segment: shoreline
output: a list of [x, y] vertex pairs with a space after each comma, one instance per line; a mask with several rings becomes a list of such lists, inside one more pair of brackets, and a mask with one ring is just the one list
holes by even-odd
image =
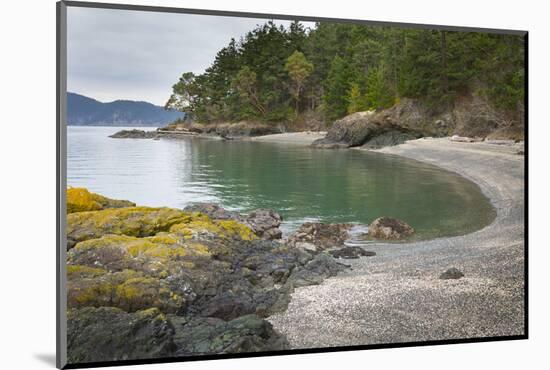
[[310, 146], [315, 140], [325, 137], [327, 131], [301, 131], [299, 132], [293, 132], [274, 134], [259, 136], [253, 136], [240, 138], [239, 140], [252, 141], [262, 142], [279, 143], [302, 145]]
[[[524, 157], [516, 154], [518, 146], [452, 142], [447, 138], [424, 138], [373, 151], [418, 160], [458, 174], [476, 183], [495, 207], [496, 217], [491, 224], [471, 234], [398, 244], [372, 243], [366, 249], [376, 252], [377, 256], [345, 261], [353, 268], [314, 286], [299, 288], [294, 292], [287, 310], [268, 319], [278, 331], [286, 335], [293, 349], [373, 344], [518, 335], [524, 335]], [[466, 276], [458, 280], [439, 280], [439, 275], [452, 266], [460, 269]]]

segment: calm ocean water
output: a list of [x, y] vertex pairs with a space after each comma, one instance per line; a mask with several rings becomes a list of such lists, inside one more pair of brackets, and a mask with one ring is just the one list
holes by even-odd
[[281, 213], [284, 219], [284, 231], [288, 232], [306, 221], [370, 223], [374, 218], [385, 215], [400, 218], [411, 224], [422, 237], [430, 237], [465, 234], [487, 225], [494, 217], [494, 210], [476, 185], [459, 176], [422, 163], [394, 156], [348, 150], [319, 150], [292, 145], [251, 142], [225, 141], [191, 138], [177, 140], [113, 139], [107, 137], [122, 128], [102, 127], [81, 127], [69, 126], [68, 131], [68, 186], [82, 186], [109, 197], [134, 201], [140, 205], [182, 207], [194, 202], [215, 202], [229, 209], [246, 212], [256, 208], [271, 208]]

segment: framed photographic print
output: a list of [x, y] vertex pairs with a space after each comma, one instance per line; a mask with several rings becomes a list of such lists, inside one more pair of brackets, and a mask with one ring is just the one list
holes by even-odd
[[58, 51], [57, 69], [58, 125], [57, 366], [61, 368], [88, 367], [503, 340], [527, 339], [527, 32], [312, 17], [64, 1], [57, 3]]

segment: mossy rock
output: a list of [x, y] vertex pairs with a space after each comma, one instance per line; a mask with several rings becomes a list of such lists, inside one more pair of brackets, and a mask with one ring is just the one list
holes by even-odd
[[230, 239], [248, 241], [259, 239], [248, 226], [232, 220], [226, 220], [212, 221], [209, 217], [202, 214], [193, 214], [191, 221], [177, 224], [170, 228], [170, 232], [179, 234], [183, 236], [187, 239], [209, 240], [222, 239]]
[[192, 219], [189, 214], [176, 209], [168, 208], [130, 207], [129, 208], [109, 209], [97, 211], [80, 212], [72, 213], [67, 215], [67, 245], [68, 249], [72, 248], [75, 244], [81, 241], [98, 238], [104, 235], [111, 234], [141, 237], [154, 235], [162, 231], [167, 231], [172, 225], [183, 222], [188, 222]]
[[125, 200], [121, 200], [111, 199], [89, 191], [85, 188], [67, 188], [67, 213], [102, 210], [108, 208], [115, 208], [134, 207], [135, 203]]
[[159, 271], [168, 269], [170, 264], [177, 263], [179, 267], [192, 265], [185, 265], [184, 261], [192, 262], [198, 258], [204, 258], [209, 259], [211, 255], [209, 248], [205, 245], [195, 241], [175, 237], [170, 234], [161, 233], [155, 236], [142, 238], [120, 235], [105, 235], [100, 238], [87, 240], [79, 243], [69, 251], [67, 256], [69, 264], [82, 265], [107, 269], [111, 271], [120, 271], [126, 269], [140, 270], [150, 274], [156, 275], [155, 270]]
[[69, 273], [67, 285], [67, 303], [69, 308], [77, 308], [89, 306], [96, 307], [108, 306], [115, 307], [131, 312], [153, 307], [159, 308], [163, 312], [173, 313], [182, 312], [185, 308], [186, 302], [180, 292], [172, 290], [169, 284], [163, 279], [147, 276], [140, 272], [132, 270], [125, 270], [113, 273], [98, 269], [92, 271], [89, 267], [78, 265], [72, 265], [68, 269]]
[[230, 220], [214, 221], [207, 216], [199, 213], [187, 213], [176, 209], [166, 208], [132, 207], [119, 209], [109, 209], [98, 211], [70, 213], [67, 218], [67, 249], [73, 248], [76, 243], [110, 234], [140, 237], [152, 236], [164, 231], [169, 231], [176, 236], [163, 235], [165, 238], [182, 237], [186, 239], [207, 240], [228, 239], [250, 241], [258, 238], [250, 228], [238, 222]]
[[176, 348], [174, 342], [174, 327], [164, 314], [155, 308], [131, 313], [127, 313], [117, 308], [111, 307], [103, 307], [99, 308], [87, 307], [80, 309], [70, 309], [67, 314], [67, 357], [70, 364], [82, 364], [90, 362], [112, 361], [166, 357], [172, 355]]

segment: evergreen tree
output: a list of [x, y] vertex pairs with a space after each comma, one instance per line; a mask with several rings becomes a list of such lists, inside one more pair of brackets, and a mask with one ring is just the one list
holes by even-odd
[[313, 64], [309, 63], [302, 52], [296, 51], [289, 56], [285, 65], [285, 69], [288, 73], [290, 77], [292, 82], [290, 92], [293, 97], [295, 101], [295, 113], [298, 114], [299, 110], [299, 106], [301, 94], [305, 81], [312, 72], [314, 68], [313, 69]]
[[321, 108], [327, 123], [359, 110], [387, 108], [403, 97], [418, 99], [435, 110], [447, 108], [458, 97], [470, 94], [483, 94], [497, 107], [516, 112], [523, 112], [524, 86], [524, 45], [522, 36], [423, 29], [408, 29], [324, 22], [307, 31], [299, 21], [293, 21], [287, 29], [270, 21], [251, 30], [238, 41], [232, 39], [229, 44], [218, 52], [211, 66], [202, 74], [184, 73], [175, 85], [165, 108], [185, 111], [199, 122], [227, 121], [231, 122], [243, 119], [255, 119], [278, 122], [286, 120], [292, 112], [299, 114], [306, 109], [317, 112]]

